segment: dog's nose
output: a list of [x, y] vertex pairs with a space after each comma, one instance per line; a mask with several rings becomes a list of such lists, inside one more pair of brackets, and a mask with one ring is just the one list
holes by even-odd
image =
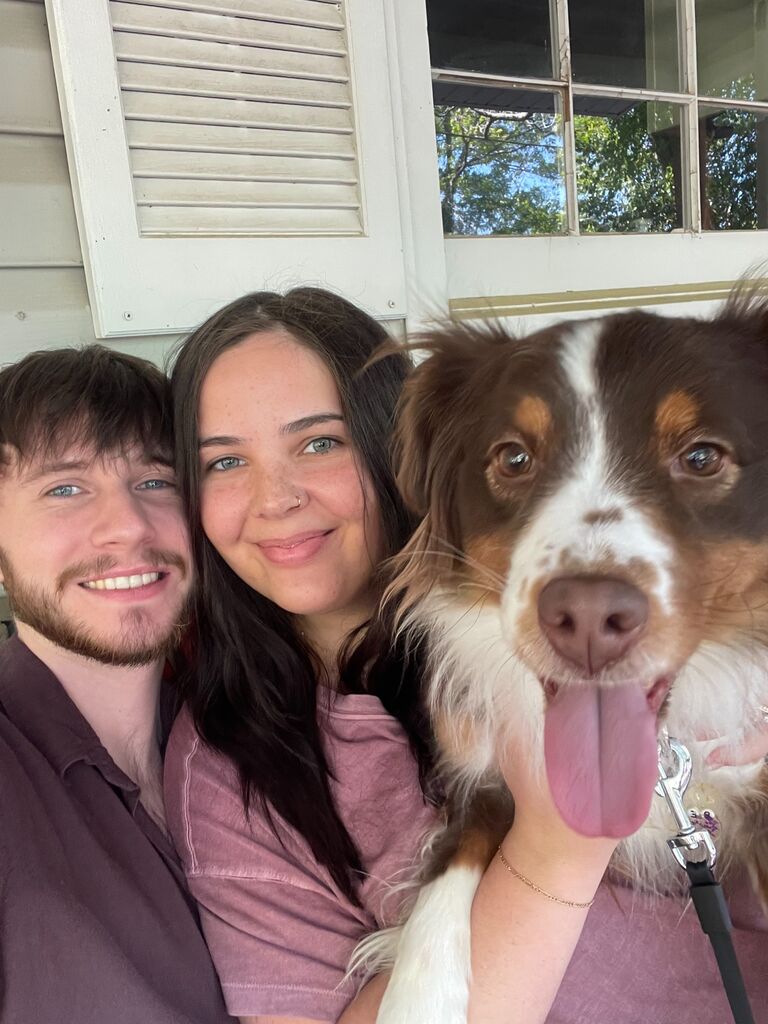
[[554, 579], [545, 586], [539, 595], [538, 610], [540, 625], [552, 646], [562, 657], [590, 676], [623, 656], [640, 637], [648, 620], [648, 600], [637, 587], [619, 580], [573, 576]]

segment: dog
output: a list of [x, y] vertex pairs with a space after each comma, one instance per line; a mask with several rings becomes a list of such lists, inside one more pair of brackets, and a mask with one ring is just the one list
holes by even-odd
[[[768, 700], [768, 301], [752, 287], [738, 289], [713, 320], [661, 316], [639, 311], [561, 323], [518, 340], [500, 326], [446, 326], [415, 343], [429, 352], [406, 383], [397, 426], [398, 486], [422, 522], [401, 557], [385, 600], [395, 604], [399, 630], [428, 647], [425, 695], [436, 739], [440, 776], [447, 795], [445, 821], [425, 846], [415, 901], [402, 924], [365, 941], [356, 963], [393, 971], [378, 1017], [379, 1024], [465, 1024], [469, 989], [470, 911], [477, 884], [513, 819], [513, 803], [497, 769], [500, 750], [521, 743], [545, 774], [564, 821], [583, 834], [622, 837], [612, 867], [642, 892], [684, 893], [685, 877], [664, 843], [676, 829], [660, 797], [651, 799], [657, 771], [657, 733], [664, 727], [681, 740], [746, 730]], [[695, 744], [694, 778], [706, 786], [708, 809], [721, 827], [717, 841], [721, 876], [734, 866], [746, 867], [764, 904], [768, 896], [768, 776], [762, 763], [706, 773], [700, 744]], [[613, 727], [596, 732], [589, 724], [603, 717]]]

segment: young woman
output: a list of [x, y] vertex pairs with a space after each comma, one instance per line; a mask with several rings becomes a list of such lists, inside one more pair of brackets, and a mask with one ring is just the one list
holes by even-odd
[[[379, 594], [376, 568], [408, 538], [411, 522], [396, 492], [388, 459], [395, 403], [408, 368], [405, 356], [392, 356], [361, 372], [371, 354], [387, 339], [383, 329], [353, 305], [320, 289], [248, 295], [217, 313], [183, 344], [173, 374], [181, 482], [189, 513], [199, 580], [195, 611], [197, 642], [185, 688], [187, 707], [174, 728], [166, 758], [167, 817], [189, 878], [230, 1013], [248, 1022], [373, 1024], [386, 977], [375, 980], [358, 995], [343, 975], [356, 942], [397, 917], [397, 885], [439, 811], [428, 798], [429, 749], [418, 700], [419, 656], [406, 657], [373, 617]], [[588, 912], [547, 899], [512, 875], [494, 858], [473, 901], [471, 1024], [538, 1024], [546, 1020]], [[523, 753], [511, 751], [506, 773], [516, 800], [516, 821], [503, 843], [508, 861], [545, 891], [584, 905], [593, 898], [614, 846], [611, 840], [587, 839], [569, 831], [531, 774]], [[600, 960], [600, 930], [608, 921], [611, 951], [626, 921], [604, 893], [595, 938], [586, 957]], [[606, 1021], [590, 1001], [570, 1004], [558, 1021]], [[645, 922], [646, 941], [655, 935], [653, 919]]]
[[[250, 1020], [373, 1022], [382, 982], [375, 982], [359, 996], [343, 979], [350, 953], [359, 939], [397, 916], [397, 894], [392, 892], [438, 812], [424, 795], [430, 759], [418, 699], [418, 658], [408, 659], [375, 628], [366, 629], [377, 602], [376, 567], [406, 541], [412, 525], [397, 493], [388, 460], [394, 408], [409, 365], [404, 356], [392, 356], [361, 372], [371, 354], [388, 338], [382, 328], [356, 307], [321, 289], [297, 289], [284, 296], [266, 292], [246, 296], [217, 313], [183, 344], [173, 373], [181, 479], [190, 518], [199, 578], [194, 668], [186, 684], [187, 709], [176, 725], [166, 757], [168, 816], [195, 895], [231, 1014]], [[583, 923], [584, 913], [541, 900], [494, 867], [478, 895], [476, 934], [477, 1021], [491, 1022], [494, 1000], [503, 1011], [513, 990], [525, 1024], [543, 1019]], [[530, 874], [576, 901], [591, 899], [613, 846], [576, 839], [566, 859], [561, 853], [564, 825], [535, 791], [527, 811], [523, 764], [517, 771], [518, 820], [510, 840], [527, 846]], [[525, 955], [508, 956], [516, 935], [526, 937]]]

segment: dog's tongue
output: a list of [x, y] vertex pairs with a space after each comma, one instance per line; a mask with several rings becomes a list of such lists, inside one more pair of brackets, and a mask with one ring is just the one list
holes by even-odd
[[657, 774], [657, 717], [648, 705], [645, 690], [638, 684], [628, 684], [617, 687], [564, 686], [548, 704], [545, 722], [545, 756], [548, 779], [554, 801], [566, 823], [576, 831], [587, 836], [625, 837], [637, 830], [647, 818]]

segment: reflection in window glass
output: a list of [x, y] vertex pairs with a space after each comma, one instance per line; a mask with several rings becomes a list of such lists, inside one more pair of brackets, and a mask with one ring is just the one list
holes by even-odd
[[701, 154], [702, 198], [702, 225], [705, 230], [751, 229], [768, 227], [768, 113], [700, 107], [699, 136]]
[[764, 0], [696, 0], [696, 16], [697, 58], [699, 91], [703, 95], [762, 101], [768, 100], [768, 25]]
[[591, 97], [576, 97], [574, 125], [576, 144], [577, 183], [580, 227], [582, 232], [666, 232], [682, 226], [680, 110], [672, 104]]
[[552, 64], [550, 18], [547, 0], [471, 0], [427, 0], [427, 13], [432, 67], [523, 77], [552, 78]]
[[504, 96], [504, 106], [456, 105], [436, 105], [435, 110], [444, 233], [451, 235], [524, 235], [558, 233], [565, 230], [565, 196], [562, 154], [562, 117], [556, 110], [556, 98], [553, 94], [509, 89]]
[[677, 9], [676, 0], [623, 0], [619, 3], [607, 3], [603, 0], [571, 0], [568, 4], [574, 81], [612, 86], [679, 91]]

